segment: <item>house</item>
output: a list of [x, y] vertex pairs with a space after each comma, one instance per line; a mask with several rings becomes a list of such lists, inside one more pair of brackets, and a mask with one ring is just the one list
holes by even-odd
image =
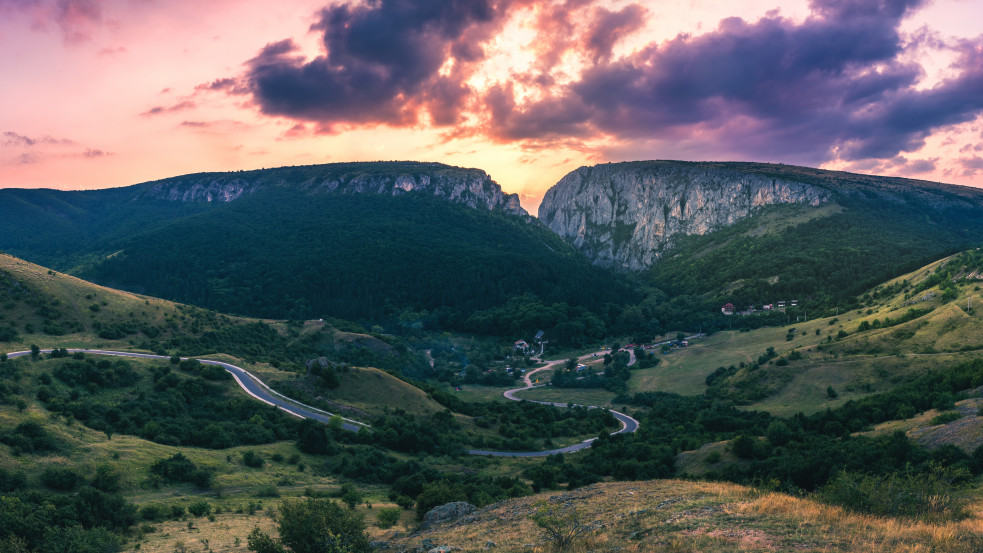
[[793, 306], [797, 306], [798, 302], [797, 300], [791, 300], [790, 305]]
[[538, 342], [542, 341], [542, 340], [544, 336], [544, 331], [540, 330], [535, 334], [534, 339], [534, 341]]
[[786, 301], [782, 300], [783, 301], [778, 301], [778, 308], [785, 308], [786, 304]]
[[734, 314], [735, 306], [731, 303], [727, 303], [721, 308], [721, 312], [725, 315], [732, 315]]
[[774, 309], [774, 305], [772, 304], [767, 304], [763, 305], [763, 310], [768, 311], [770, 311]]
[[514, 345], [514, 349], [519, 350], [523, 353], [527, 353], [529, 349], [529, 344], [523, 340], [517, 340]]

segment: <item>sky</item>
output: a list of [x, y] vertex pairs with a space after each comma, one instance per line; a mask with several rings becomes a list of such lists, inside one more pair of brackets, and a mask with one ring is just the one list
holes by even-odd
[[983, 186], [983, 0], [374, 0], [332, 3], [324, 0], [0, 0], [0, 188], [88, 189], [123, 186], [182, 174], [347, 161], [419, 160], [482, 168], [533, 213], [546, 189], [578, 166], [630, 160], [663, 159], [773, 162]]

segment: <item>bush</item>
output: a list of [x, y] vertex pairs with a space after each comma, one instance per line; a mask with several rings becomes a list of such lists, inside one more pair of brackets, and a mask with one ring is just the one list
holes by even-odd
[[388, 507], [380, 508], [377, 517], [379, 527], [385, 529], [392, 527], [399, 522], [402, 510], [399, 506], [394, 507]]
[[261, 456], [252, 450], [246, 450], [242, 455], [243, 461], [246, 466], [254, 468], [260, 468], [264, 465], [264, 461]]
[[299, 501], [284, 501], [280, 506], [277, 518], [279, 539], [274, 539], [257, 528], [250, 533], [247, 540], [249, 549], [261, 553], [276, 553], [284, 551], [284, 546], [294, 553], [319, 553], [323, 552], [340, 553], [369, 553], [372, 549], [365, 531], [365, 525], [363, 516], [328, 499], [308, 499]]
[[196, 517], [201, 517], [206, 516], [212, 512], [212, 507], [206, 500], [198, 500], [191, 503], [187, 508], [188, 513]]
[[595, 531], [596, 527], [592, 524], [586, 524], [580, 511], [574, 507], [566, 507], [541, 500], [533, 504], [533, 511], [529, 518], [544, 531], [546, 541], [552, 543], [555, 548], [562, 551], [568, 549], [576, 539]]
[[51, 489], [61, 491], [70, 491], [76, 488], [80, 484], [83, 479], [80, 475], [68, 468], [58, 467], [49, 467], [44, 470], [40, 476], [41, 483]]
[[930, 424], [933, 425], [938, 425], [947, 424], [956, 420], [962, 418], [962, 414], [957, 411], [951, 411], [947, 412], [941, 413], [940, 414], [932, 418]]
[[932, 521], [950, 520], [964, 515], [963, 509], [964, 501], [954, 494], [970, 477], [969, 472], [962, 468], [944, 467], [933, 464], [927, 472], [917, 473], [893, 473], [881, 476], [867, 475], [851, 472], [841, 472], [816, 493], [821, 501], [842, 506], [855, 511], [884, 516], [901, 516]]
[[140, 507], [138, 512], [141, 519], [147, 521], [153, 521], [157, 522], [165, 520], [172, 513], [169, 509], [162, 505], [156, 504], [148, 504]]
[[734, 440], [732, 445], [734, 454], [738, 457], [744, 459], [750, 459], [754, 457], [755, 449], [755, 439], [743, 434]]
[[91, 482], [92, 487], [105, 492], [117, 492], [120, 488], [120, 475], [107, 465], [101, 465], [97, 467], [96, 473]]

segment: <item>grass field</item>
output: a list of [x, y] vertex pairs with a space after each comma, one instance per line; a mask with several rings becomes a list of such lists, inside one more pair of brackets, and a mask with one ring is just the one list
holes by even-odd
[[568, 403], [606, 407], [611, 406], [610, 401], [616, 394], [603, 389], [589, 389], [540, 387], [516, 393], [515, 397], [529, 400]]

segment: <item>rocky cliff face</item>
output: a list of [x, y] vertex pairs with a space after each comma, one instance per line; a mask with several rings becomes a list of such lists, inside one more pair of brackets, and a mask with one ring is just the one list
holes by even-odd
[[138, 197], [183, 202], [230, 202], [257, 191], [277, 187], [291, 187], [313, 194], [373, 194], [397, 196], [408, 194], [425, 194], [478, 209], [498, 210], [519, 215], [528, 215], [520, 205], [518, 194], [507, 194], [482, 170], [460, 168], [434, 163], [398, 162], [368, 162], [364, 163], [344, 163], [223, 173], [204, 173], [172, 178], [140, 185], [141, 191]]
[[547, 192], [539, 209], [539, 219], [555, 232], [570, 240], [596, 264], [630, 270], [639, 270], [650, 266], [673, 241], [674, 237], [690, 234], [704, 234], [717, 228], [732, 224], [751, 215], [756, 209], [766, 205], [795, 203], [817, 206], [833, 199], [829, 191], [809, 184], [713, 165], [676, 162], [633, 162], [582, 167], [568, 174]]

